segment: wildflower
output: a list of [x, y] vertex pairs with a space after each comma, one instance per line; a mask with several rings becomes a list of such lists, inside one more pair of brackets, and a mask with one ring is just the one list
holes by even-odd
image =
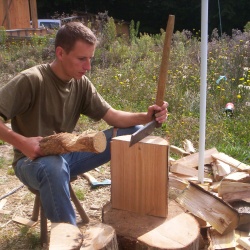
[[237, 98], [240, 99], [241, 97], [240, 93], [239, 95], [238, 93]]

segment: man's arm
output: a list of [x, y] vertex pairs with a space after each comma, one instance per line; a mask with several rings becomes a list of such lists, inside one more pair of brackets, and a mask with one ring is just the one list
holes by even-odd
[[154, 105], [148, 107], [148, 112], [143, 112], [137, 113], [127, 112], [110, 108], [107, 112], [103, 118], [109, 125], [114, 126], [119, 128], [123, 128], [142, 124], [145, 124], [151, 121], [154, 117], [154, 115], [157, 122], [162, 123], [166, 120], [167, 116], [167, 107], [168, 105], [165, 101], [161, 108], [160, 106]]
[[40, 156], [42, 156], [42, 153], [40, 149], [39, 142], [42, 138], [43, 137], [32, 137], [28, 138], [21, 135], [15, 132], [6, 126], [0, 118], [0, 139], [12, 145], [19, 150], [30, 159], [34, 159]]

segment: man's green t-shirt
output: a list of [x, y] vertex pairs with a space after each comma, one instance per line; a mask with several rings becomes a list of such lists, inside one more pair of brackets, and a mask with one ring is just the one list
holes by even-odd
[[[0, 89], [0, 116], [6, 120], [11, 119], [12, 130], [27, 137], [46, 136], [62, 132], [72, 132], [81, 114], [85, 115], [95, 120], [101, 120], [111, 106], [102, 98], [88, 78], [84, 76], [79, 80], [72, 79], [68, 82], [60, 80], [52, 71], [49, 64], [43, 64], [26, 70], [20, 73], [15, 77], [6, 85]], [[14, 163], [24, 155], [16, 149], [15, 149]]]

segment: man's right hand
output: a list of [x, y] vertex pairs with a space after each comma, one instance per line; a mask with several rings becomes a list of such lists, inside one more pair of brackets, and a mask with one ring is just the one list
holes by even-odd
[[43, 137], [39, 137], [41, 136], [37, 137], [25, 137], [24, 139], [22, 148], [19, 148], [19, 151], [20, 149], [22, 153], [30, 159], [33, 160], [39, 157], [43, 156], [43, 154], [39, 145], [39, 143]]

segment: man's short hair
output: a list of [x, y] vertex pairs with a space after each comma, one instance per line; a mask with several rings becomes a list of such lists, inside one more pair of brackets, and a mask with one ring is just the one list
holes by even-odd
[[96, 45], [97, 41], [97, 39], [93, 32], [90, 29], [80, 22], [71, 22], [62, 26], [58, 31], [56, 35], [55, 42], [55, 47], [56, 49], [59, 45], [61, 47], [68, 53], [72, 50], [76, 42], [76, 41], [81, 40], [87, 43], [91, 44]]

